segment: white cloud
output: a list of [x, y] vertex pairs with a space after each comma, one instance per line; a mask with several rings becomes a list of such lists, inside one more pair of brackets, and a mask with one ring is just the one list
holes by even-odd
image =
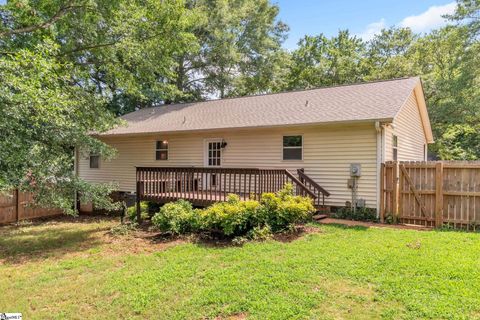
[[432, 29], [440, 27], [446, 24], [446, 19], [441, 16], [448, 14], [452, 14], [456, 8], [456, 2], [452, 2], [441, 6], [432, 6], [422, 13], [418, 15], [414, 15], [406, 17], [400, 22], [400, 26], [405, 27], [409, 27], [415, 32], [426, 32]]
[[386, 22], [384, 18], [382, 18], [382, 19], [376, 22], [371, 23], [367, 26], [363, 32], [358, 35], [361, 38], [366, 41], [370, 40], [383, 29], [386, 28]]

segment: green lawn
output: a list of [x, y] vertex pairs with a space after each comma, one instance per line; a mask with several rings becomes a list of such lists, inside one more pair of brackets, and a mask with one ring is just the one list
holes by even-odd
[[143, 234], [135, 237], [111, 237], [107, 231], [118, 221], [110, 219], [84, 219], [80, 221], [69, 220], [17, 227], [0, 227], [0, 312], [22, 312], [25, 319], [73, 319], [77, 318], [114, 319], [121, 318], [158, 319], [353, 319], [480, 318], [480, 234], [453, 232], [423, 232], [408, 230], [365, 228], [345, 228], [337, 226], [316, 226], [309, 232], [289, 242], [273, 241], [262, 243], [249, 243], [241, 247], [195, 243], [185, 241], [153, 242]]

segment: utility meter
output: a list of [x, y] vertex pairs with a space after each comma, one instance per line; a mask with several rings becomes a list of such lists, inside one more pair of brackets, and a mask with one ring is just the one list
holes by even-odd
[[351, 164], [350, 167], [350, 176], [353, 177], [360, 177], [361, 175], [361, 164]]

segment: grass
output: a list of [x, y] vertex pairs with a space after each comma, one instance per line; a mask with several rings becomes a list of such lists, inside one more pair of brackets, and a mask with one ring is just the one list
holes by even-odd
[[122, 318], [159, 319], [371, 319], [379, 318], [392, 319], [442, 318], [447, 319], [480, 319], [480, 234], [442, 231], [426, 232], [406, 230], [329, 226], [314, 226], [313, 230], [289, 242], [271, 241], [260, 243], [248, 243], [241, 247], [184, 241], [154, 242], [145, 235], [113, 237], [107, 233], [118, 220], [85, 218], [78, 220], [68, 219], [42, 224], [0, 227], [0, 312], [22, 312], [25, 319], [75, 319], [92, 317], [102, 319]]

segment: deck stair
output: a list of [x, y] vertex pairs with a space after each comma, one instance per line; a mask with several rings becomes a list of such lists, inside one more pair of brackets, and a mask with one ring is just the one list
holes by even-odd
[[330, 217], [326, 214], [318, 214], [318, 213], [314, 215], [313, 218], [313, 219], [317, 221]]

